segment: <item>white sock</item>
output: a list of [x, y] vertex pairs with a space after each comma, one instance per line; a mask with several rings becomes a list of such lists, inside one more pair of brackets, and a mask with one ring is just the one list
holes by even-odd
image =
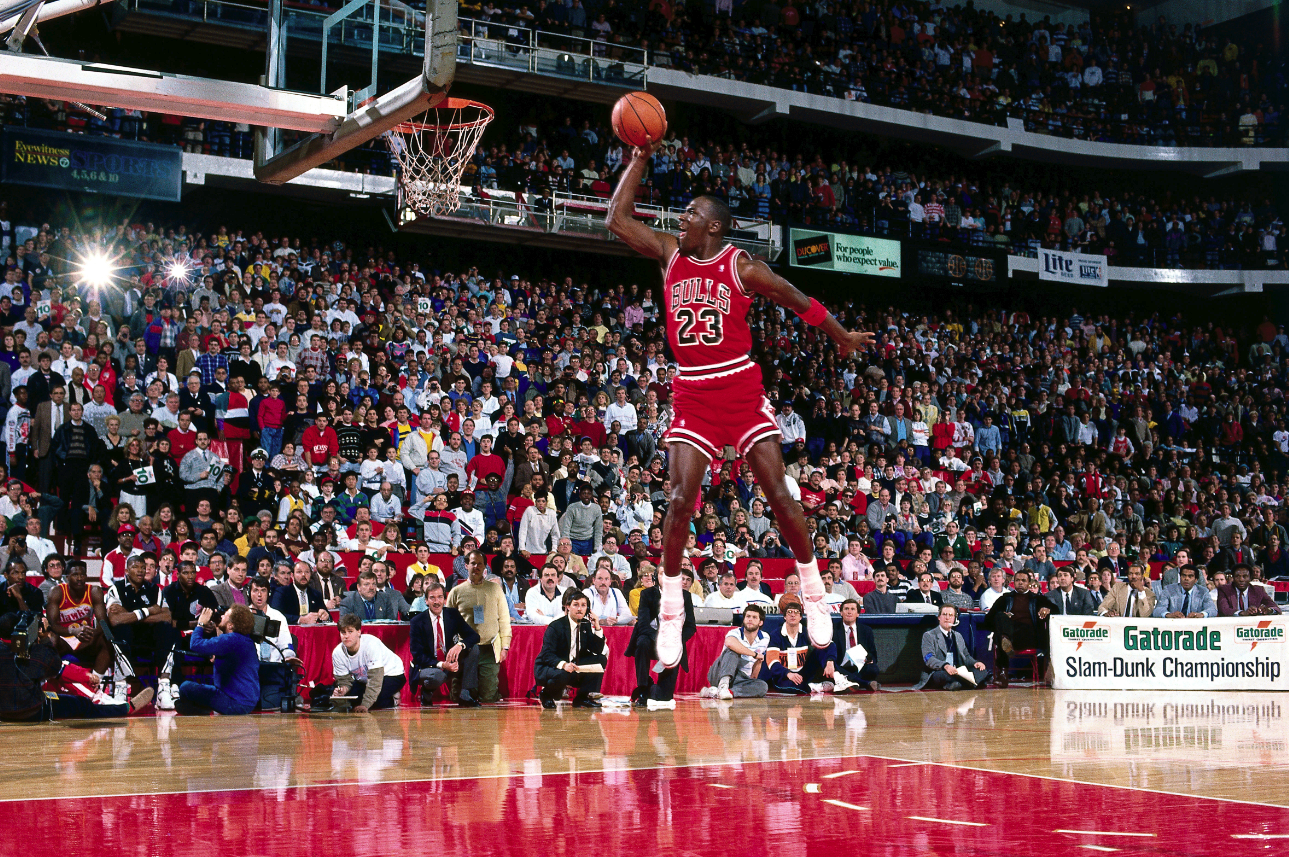
[[660, 581], [661, 596], [660, 605], [660, 611], [663, 615], [674, 616], [684, 612], [683, 589], [683, 581], [681, 575], [674, 575], [660, 574]]
[[808, 563], [804, 564], [797, 562], [796, 567], [801, 580], [801, 590], [803, 595], [812, 600], [816, 600], [826, 594], [819, 570], [817, 560], [813, 559]]

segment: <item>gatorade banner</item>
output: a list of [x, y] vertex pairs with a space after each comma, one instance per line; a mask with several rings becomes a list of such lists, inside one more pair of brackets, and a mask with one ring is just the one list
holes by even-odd
[[1050, 617], [1051, 654], [1057, 689], [1285, 690], [1287, 686], [1286, 669], [1289, 664], [1289, 619], [1280, 615], [1205, 619], [1152, 619], [1069, 616]]

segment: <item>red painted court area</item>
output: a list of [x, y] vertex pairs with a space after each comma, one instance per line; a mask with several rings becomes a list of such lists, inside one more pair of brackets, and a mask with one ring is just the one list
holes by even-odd
[[530, 773], [508, 777], [362, 785], [339, 784], [271, 791], [240, 791], [16, 802], [5, 807], [9, 832], [23, 831], [22, 843], [10, 838], [14, 852], [33, 857], [70, 857], [74, 854], [169, 855], [253, 855], [291, 857], [310, 854], [629, 855], [774, 855], [862, 853], [868, 855], [1085, 855], [1096, 853], [1195, 855], [1284, 854], [1289, 847], [1289, 809], [1170, 795], [867, 757], [601, 772], [575, 775]]

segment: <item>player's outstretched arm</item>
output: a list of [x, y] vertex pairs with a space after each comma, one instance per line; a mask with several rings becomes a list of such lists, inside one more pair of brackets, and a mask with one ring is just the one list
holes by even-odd
[[848, 331], [821, 305], [811, 299], [782, 277], [775, 273], [763, 262], [740, 256], [738, 272], [741, 280], [747, 288], [796, 313], [808, 323], [818, 327], [838, 346], [842, 360], [853, 353], [875, 345], [876, 337], [872, 332]]
[[632, 159], [620, 179], [608, 204], [607, 225], [609, 230], [641, 255], [657, 260], [660, 264], [665, 265], [676, 250], [677, 244], [675, 237], [648, 227], [633, 217], [636, 190], [638, 189], [649, 159], [660, 143], [652, 143], [647, 147], [633, 148]]

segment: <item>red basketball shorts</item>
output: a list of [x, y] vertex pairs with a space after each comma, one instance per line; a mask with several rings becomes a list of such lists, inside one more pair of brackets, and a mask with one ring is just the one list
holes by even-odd
[[686, 443], [702, 451], [709, 459], [721, 457], [726, 446], [732, 446], [741, 457], [759, 440], [782, 435], [775, 420], [775, 413], [764, 393], [759, 367], [750, 362], [744, 369], [723, 377], [705, 378], [685, 378], [683, 373], [672, 381], [673, 420], [664, 437], [665, 443]]

